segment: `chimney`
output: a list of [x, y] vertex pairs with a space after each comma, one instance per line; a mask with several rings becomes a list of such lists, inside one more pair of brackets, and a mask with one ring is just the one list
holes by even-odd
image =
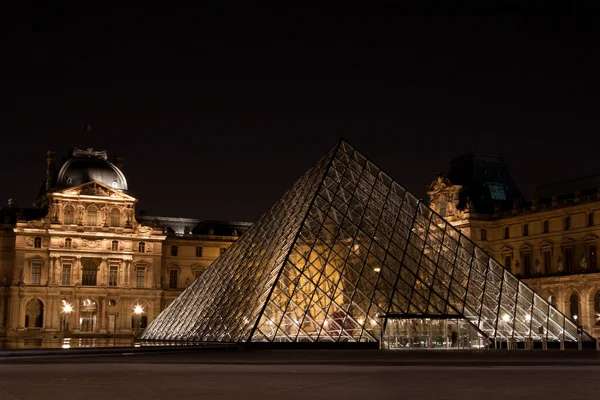
[[120, 170], [123, 170], [124, 164], [124, 159], [123, 157], [115, 156], [114, 159], [114, 163], [116, 167]]
[[55, 171], [55, 157], [56, 155], [54, 151], [49, 150], [47, 151], [47, 155], [46, 162], [47, 160], [46, 177], [46, 189], [47, 191], [53, 186], [54, 182], [53, 183]]

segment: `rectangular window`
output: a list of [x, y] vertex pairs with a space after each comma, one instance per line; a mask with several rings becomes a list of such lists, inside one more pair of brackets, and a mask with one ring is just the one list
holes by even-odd
[[41, 274], [42, 264], [37, 262], [31, 264], [31, 284], [38, 285], [41, 283]]
[[66, 238], [65, 241], [65, 247], [66, 249], [70, 249], [72, 246], [72, 239], [70, 238]]
[[564, 249], [564, 261], [565, 271], [570, 272], [573, 270], [573, 253], [572, 249], [569, 247]]
[[528, 228], [528, 224], [526, 222], [523, 226], [523, 236], [528, 236], [529, 232]]
[[510, 229], [509, 227], [505, 227], [505, 234], [504, 232], [505, 239], [509, 239], [510, 237]]
[[527, 277], [531, 276], [531, 255], [530, 253], [527, 253], [523, 254], [523, 274], [526, 278]]
[[570, 216], [566, 216], [564, 220], [564, 228], [565, 230], [569, 230], [571, 227], [571, 220]]
[[545, 220], [543, 223], [543, 233], [548, 233], [549, 231], [549, 224], [548, 220]]
[[108, 281], [109, 286], [117, 286], [118, 282], [118, 266], [116, 265], [111, 265], [109, 268], [109, 283]]
[[40, 237], [35, 237], [34, 242], [34, 248], [41, 248], [42, 241]]
[[118, 251], [119, 243], [118, 241], [112, 241], [112, 243], [111, 250], [114, 251]]
[[72, 265], [70, 264], [63, 264], [62, 267], [62, 285], [70, 285], [71, 283], [71, 275]]
[[203, 255], [203, 248], [201, 247], [196, 247], [196, 257], [202, 257]]
[[495, 200], [506, 200], [506, 195], [503, 187], [498, 185], [489, 185], [490, 193], [492, 199]]
[[487, 233], [486, 229], [481, 229], [480, 234], [481, 232], [481, 241], [487, 241]]
[[177, 256], [178, 254], [178, 247], [176, 245], [172, 245], [171, 248], [171, 256]]
[[504, 264], [505, 268], [509, 270], [510, 271], [512, 264], [512, 260], [510, 256], [506, 256], [504, 259]]
[[169, 288], [174, 289], [178, 288], [177, 287], [178, 279], [178, 271], [176, 270], [170, 270], [169, 273]]
[[97, 267], [91, 265], [82, 268], [82, 285], [89, 286], [96, 286], [97, 282]]
[[138, 252], [143, 253], [145, 252], [145, 242], [140, 242], [138, 245]]
[[597, 267], [597, 250], [596, 245], [590, 245], [588, 250], [589, 256], [589, 265], [592, 270], [595, 270]]
[[145, 267], [137, 267], [136, 272], [136, 287], [141, 288], [143, 288], [145, 285]]
[[544, 266], [544, 270], [547, 274], [552, 272], [552, 258], [551, 251], [545, 251], [543, 252]]

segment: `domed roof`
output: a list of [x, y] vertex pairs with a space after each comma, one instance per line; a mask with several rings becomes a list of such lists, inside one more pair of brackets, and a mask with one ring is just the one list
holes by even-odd
[[127, 182], [125, 177], [121, 170], [112, 163], [108, 161], [106, 151], [95, 151], [92, 149], [81, 150], [76, 148], [72, 150], [71, 157], [62, 166], [58, 173], [56, 180], [57, 187], [65, 187], [76, 186], [94, 180], [104, 184], [117, 190], [124, 191], [128, 190]]

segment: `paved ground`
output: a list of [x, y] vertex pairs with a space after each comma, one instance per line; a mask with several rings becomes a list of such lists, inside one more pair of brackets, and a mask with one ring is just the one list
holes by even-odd
[[324, 350], [320, 351], [217, 351], [154, 353], [136, 353], [125, 348], [123, 352], [85, 355], [3, 357], [0, 361], [0, 400], [49, 399], [164, 399], [173, 400], [196, 399], [384, 399], [539, 399], [588, 399], [596, 397], [600, 387], [600, 358], [595, 351], [505, 352], [462, 353], [458, 352], [414, 352]]

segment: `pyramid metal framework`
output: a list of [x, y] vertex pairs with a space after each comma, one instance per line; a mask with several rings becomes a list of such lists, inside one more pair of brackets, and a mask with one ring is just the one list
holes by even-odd
[[[481, 335], [490, 339], [523, 341], [527, 339], [557, 341], [576, 341], [579, 337], [576, 324], [519, 280], [468, 238], [383, 172], [342, 139], [291, 187], [257, 222], [177, 298], [139, 335], [139, 339], [157, 341], [226, 342], [375, 342], [381, 339], [388, 318], [401, 316], [423, 318], [455, 317], [468, 321]], [[586, 332], [582, 339], [592, 340]]]

